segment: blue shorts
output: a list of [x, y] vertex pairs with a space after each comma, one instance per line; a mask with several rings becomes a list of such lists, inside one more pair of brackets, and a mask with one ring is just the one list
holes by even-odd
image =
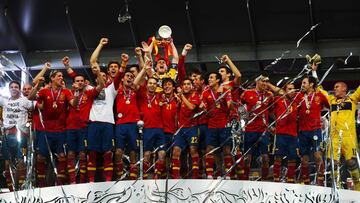
[[6, 140], [4, 135], [2, 142], [2, 150], [3, 159], [6, 160], [15, 160], [15, 158], [22, 158], [21, 143], [18, 142], [17, 137], [15, 134], [8, 134], [10, 135], [6, 135]]
[[232, 146], [232, 141], [230, 133], [231, 133], [231, 129], [229, 128], [208, 128], [206, 138], [206, 146], [220, 147], [225, 146]]
[[71, 151], [76, 152], [85, 151], [85, 144], [87, 137], [87, 128], [88, 127], [76, 130], [67, 130], [66, 133], [66, 147], [67, 151]]
[[42, 131], [37, 133], [37, 140], [39, 149], [39, 153], [43, 156], [47, 156], [49, 153], [47, 144], [46, 139], [46, 137], [51, 151], [51, 152], [59, 154], [60, 153], [64, 153], [65, 136], [65, 132], [46, 132]]
[[174, 140], [174, 146], [180, 147], [182, 149], [180, 150], [184, 150], [187, 146], [197, 146], [199, 141], [198, 128], [196, 127], [193, 127], [189, 128], [182, 128], [175, 137]]
[[276, 144], [275, 151], [275, 155], [278, 156], [284, 157], [287, 156], [287, 159], [290, 160], [296, 159], [298, 157], [297, 152], [299, 150], [298, 137], [284, 134], [280, 134], [276, 135], [276, 141], [275, 146]]
[[88, 132], [87, 141], [88, 147], [87, 147], [89, 151], [103, 152], [110, 151], [112, 148], [112, 140], [114, 136], [113, 134], [114, 134], [113, 124], [109, 123], [99, 122], [91, 122], [88, 126]]
[[317, 129], [313, 131], [300, 131], [299, 134], [300, 153], [301, 156], [308, 155], [315, 152], [320, 151], [320, 147], [323, 142], [323, 138], [321, 133], [321, 129]]
[[206, 148], [206, 136], [208, 132], [207, 133], [208, 129], [208, 125], [206, 124], [200, 124], [202, 125], [198, 125], [199, 135], [198, 149], [201, 150], [205, 150]]
[[173, 134], [171, 133], [164, 133], [164, 137], [166, 146], [166, 149], [169, 153], [170, 151], [169, 147], [170, 148], [171, 148], [173, 143]]
[[[244, 141], [244, 153], [246, 153], [252, 146], [252, 148], [249, 152], [249, 154], [258, 155], [259, 153], [262, 154], [268, 154], [269, 150], [269, 133], [265, 131], [265, 135], [263, 132], [245, 132]], [[260, 140], [260, 141], [257, 140], [261, 139]]]
[[126, 146], [128, 150], [131, 151], [138, 151], [137, 143], [137, 139], [139, 135], [138, 132], [138, 130], [137, 123], [133, 122], [135, 123], [118, 124], [116, 125], [115, 136], [115, 144], [116, 148], [123, 150], [124, 150]]
[[165, 150], [165, 136], [162, 128], [145, 128], [143, 132], [144, 132], [143, 136], [144, 148], [144, 152], [148, 151], [152, 151], [156, 148], [160, 146], [162, 150]]

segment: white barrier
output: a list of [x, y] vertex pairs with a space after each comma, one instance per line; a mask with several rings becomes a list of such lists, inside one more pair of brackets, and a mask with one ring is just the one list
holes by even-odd
[[[334, 202], [335, 198], [331, 193], [331, 188], [293, 184], [265, 182], [225, 180], [194, 180], [187, 179], [185, 180], [168, 180], [168, 192], [165, 193], [166, 180], [122, 181], [117, 183], [113, 182], [92, 183], [51, 187], [17, 192], [18, 196], [16, 201], [15, 193], [10, 193], [0, 194], [0, 203], [85, 203], [89, 202], [93, 203], [150, 202], [165, 202], [165, 194], [167, 197], [168, 202], [238, 202], [244, 203], [259, 202], [292, 202], [298, 202], [309, 203], [316, 202], [327, 203]], [[360, 192], [345, 190], [339, 190], [340, 202], [360, 202]]]

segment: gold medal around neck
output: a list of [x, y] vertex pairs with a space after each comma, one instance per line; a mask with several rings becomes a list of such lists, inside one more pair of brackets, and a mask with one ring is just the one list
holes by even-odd
[[53, 102], [53, 106], [52, 104], [53, 109], [57, 109], [57, 105], [56, 102]]
[[306, 114], [310, 114], [310, 110], [306, 110]]
[[153, 106], [150, 104], [148, 104], [148, 108], [151, 108]]
[[162, 106], [164, 104], [161, 102], [159, 102], [159, 106]]
[[125, 104], [126, 102], [126, 104], [130, 104], [130, 100], [126, 100]]
[[220, 104], [216, 104], [217, 109], [218, 108], [221, 108], [221, 105]]

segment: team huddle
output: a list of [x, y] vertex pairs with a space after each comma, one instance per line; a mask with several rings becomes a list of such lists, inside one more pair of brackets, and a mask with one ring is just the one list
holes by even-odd
[[[5, 177], [10, 190], [21, 188], [26, 176], [26, 167], [22, 157], [26, 154], [30, 134], [34, 134], [36, 181], [37, 188], [53, 184], [46, 180], [47, 165], [51, 162], [56, 163], [56, 185], [83, 183], [99, 181], [150, 179], [212, 178], [223, 177], [227, 179], [249, 180], [253, 170], [254, 161], [260, 156], [260, 178], [264, 181], [269, 181], [311, 184], [312, 179], [318, 186], [324, 186], [326, 166], [326, 158], [335, 161], [335, 168], [342, 156], [345, 160], [356, 190], [360, 190], [358, 150], [355, 126], [355, 113], [360, 97], [360, 86], [353, 94], [349, 94], [345, 83], [337, 82], [334, 87], [334, 94], [330, 95], [319, 85], [316, 71], [319, 63], [310, 60], [309, 73], [303, 77], [299, 89], [295, 89], [294, 81], [289, 81], [278, 87], [271, 84], [267, 73], [261, 73], [255, 80], [252, 87], [243, 85], [241, 72], [227, 55], [222, 56], [218, 71], [207, 73], [202, 72], [198, 69], [187, 71], [184, 65], [187, 53], [193, 48], [187, 43], [179, 55], [172, 40], [167, 42], [164, 57], [160, 53], [160, 46], [155, 39], [135, 49], [138, 64], [129, 64], [129, 55], [121, 54], [121, 61], [109, 61], [106, 73], [101, 71], [98, 60], [101, 51], [110, 41], [106, 38], [102, 38], [90, 58], [90, 66], [96, 80], [96, 84], [90, 84], [89, 79], [71, 69], [69, 57], [64, 57], [62, 61], [68, 75], [73, 81], [71, 90], [65, 87], [63, 72], [51, 69], [51, 64], [47, 63], [34, 79], [33, 86], [25, 83], [21, 96], [21, 84], [17, 81], [9, 82], [10, 98], [0, 97], [0, 105], [3, 109], [2, 118], [2, 153], [6, 163]], [[322, 134], [322, 112], [325, 108], [329, 110], [330, 128], [329, 139]], [[312, 157], [315, 162], [315, 178], [310, 178]], [[283, 160], [287, 162], [287, 172], [283, 180], [282, 168]], [[240, 135], [234, 132], [234, 123], [240, 126]], [[15, 172], [8, 167], [14, 163], [18, 166]], [[332, 176], [337, 178], [339, 169], [334, 168]], [[300, 159], [300, 172], [296, 171]], [[48, 79], [43, 77], [49, 70]], [[274, 154], [273, 162], [269, 155]]]

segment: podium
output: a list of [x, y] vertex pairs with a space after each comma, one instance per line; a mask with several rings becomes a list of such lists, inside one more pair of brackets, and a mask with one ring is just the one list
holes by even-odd
[[[295, 184], [266, 182], [228, 180], [204, 180], [182, 179], [174, 180], [168, 180], [168, 186], [166, 190], [166, 180], [145, 180], [91, 183], [38, 188], [32, 190], [18, 191], [17, 194], [13, 193], [8, 193], [0, 194], [0, 203], [30, 202], [63, 203], [90, 203], [151, 202], [210, 202], [239, 202], [243, 203], [258, 202], [335, 202], [337, 195], [332, 194], [332, 188]], [[337, 190], [339, 202], [360, 202], [360, 192], [348, 190]], [[167, 196], [167, 201], [164, 200]]]

